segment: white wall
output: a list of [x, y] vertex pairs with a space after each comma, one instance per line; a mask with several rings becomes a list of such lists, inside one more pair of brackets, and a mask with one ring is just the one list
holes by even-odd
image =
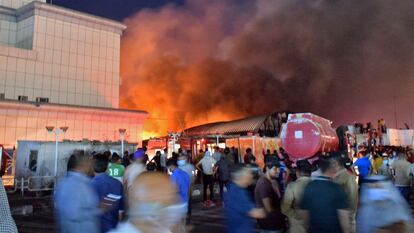
[[[19, 8], [28, 3], [35, 1], [35, 0], [0, 0], [0, 6], [2, 6], [11, 8], [15, 8], [15, 9]], [[46, 0], [36, 0], [41, 2], [46, 2]]]
[[123, 128], [127, 129], [125, 140], [131, 142], [140, 143], [142, 139], [143, 117], [140, 119], [136, 117], [129, 117], [125, 114], [112, 115], [105, 112], [98, 111], [86, 113], [82, 111], [76, 112], [68, 112], [60, 109], [52, 110], [46, 110], [41, 107], [25, 110], [17, 108], [2, 108], [0, 105], [0, 144], [2, 144], [7, 148], [13, 148], [18, 140], [49, 141], [54, 141], [55, 137], [53, 133], [48, 133], [45, 126], [65, 126], [69, 127], [68, 131], [60, 136], [60, 140], [66, 139], [75, 140], [79, 140], [86, 139], [104, 141], [116, 141], [120, 140], [119, 129]]
[[[34, 15], [16, 23], [4, 20], [0, 16], [0, 93], [5, 93], [5, 97], [9, 99], [18, 99], [18, 95], [28, 96], [29, 101], [35, 101], [37, 97], [47, 97], [51, 103], [119, 108], [119, 95], [120, 31], [110, 30], [105, 26], [97, 26], [95, 21], [94, 26], [87, 26], [88, 22], [76, 18], [80, 13], [74, 13], [70, 16], [64, 16], [54, 13], [40, 11]], [[63, 8], [56, 8], [61, 12]], [[23, 49], [17, 51], [15, 47]], [[48, 7], [54, 8], [48, 5], [42, 4]]]

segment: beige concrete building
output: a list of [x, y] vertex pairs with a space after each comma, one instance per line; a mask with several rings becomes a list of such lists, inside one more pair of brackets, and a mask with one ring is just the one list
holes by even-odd
[[144, 111], [119, 110], [119, 93], [120, 77], [119, 73], [120, 49], [120, 37], [126, 27], [118, 22], [48, 4], [44, 1], [14, 0], [0, 0], [0, 143], [9, 148], [14, 146], [18, 140], [54, 140], [54, 135], [48, 134], [45, 127], [50, 126], [60, 127], [65, 126], [70, 128], [61, 138], [73, 140], [85, 139], [118, 141], [120, 137], [118, 130], [122, 127], [126, 129], [126, 140], [133, 142], [140, 142], [143, 122], [147, 115]]

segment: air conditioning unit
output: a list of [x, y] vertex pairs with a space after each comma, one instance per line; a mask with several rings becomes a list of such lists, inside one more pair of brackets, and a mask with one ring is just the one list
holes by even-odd
[[28, 96], [18, 96], [18, 100], [21, 101], [28, 101]]
[[43, 97], [36, 97], [36, 102], [41, 103], [49, 103], [49, 98]]

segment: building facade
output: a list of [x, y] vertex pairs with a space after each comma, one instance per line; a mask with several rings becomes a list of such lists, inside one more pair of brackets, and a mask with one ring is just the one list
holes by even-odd
[[120, 38], [125, 26], [118, 22], [52, 5], [46, 3], [46, 1], [12, 0], [0, 0], [0, 143], [8, 147], [14, 146], [18, 140], [54, 140], [54, 136], [47, 133], [45, 126], [65, 126], [70, 127], [64, 137], [70, 140], [80, 140], [84, 139], [117, 141], [120, 137], [118, 130], [122, 127], [126, 129], [126, 138], [133, 142], [140, 142], [143, 122], [147, 115], [144, 111], [119, 110], [120, 63]]

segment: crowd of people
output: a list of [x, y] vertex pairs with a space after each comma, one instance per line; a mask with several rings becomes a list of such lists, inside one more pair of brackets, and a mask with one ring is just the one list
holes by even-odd
[[[414, 165], [410, 162], [414, 154], [414, 150], [407, 148], [385, 147], [362, 147], [358, 148], [355, 159], [346, 152], [335, 152], [317, 155], [318, 160], [313, 164], [306, 160], [290, 161], [283, 150], [271, 154], [269, 150], [265, 155], [265, 165], [255, 181], [254, 177], [256, 172], [250, 149], [246, 153], [244, 159], [246, 166], [237, 169], [232, 175], [232, 184], [228, 190], [228, 198], [225, 204], [226, 211], [229, 222], [229, 232], [252, 232], [255, 227], [262, 232], [289, 232], [294, 233], [309, 232], [314, 233], [347, 232], [373, 233], [380, 232], [408, 232], [408, 226], [412, 220], [409, 200], [414, 172]], [[253, 189], [249, 188], [255, 184]]]
[[[122, 157], [115, 153], [89, 153], [82, 151], [76, 151], [70, 156], [67, 166], [67, 175], [59, 181], [54, 193], [55, 213], [59, 232], [65, 233], [80, 232], [95, 233], [186, 232], [186, 223], [191, 220], [192, 193], [196, 183], [202, 183], [203, 206], [207, 209], [219, 204], [223, 206], [228, 232], [247, 233], [258, 231], [262, 233], [299, 233], [303, 232], [318, 233], [363, 233], [408, 232], [408, 225], [411, 220], [411, 211], [408, 203], [412, 188], [414, 173], [414, 151], [408, 148], [363, 146], [357, 148], [356, 153], [350, 156], [347, 152], [335, 152], [316, 155], [317, 161], [312, 163], [307, 160], [291, 161], [283, 149], [264, 152], [264, 166], [259, 167], [251, 149], [246, 150], [242, 158], [235, 148], [216, 148], [200, 150], [199, 156], [192, 157], [189, 151], [178, 150], [169, 157], [166, 150], [157, 152], [150, 161], [145, 148], [140, 148], [132, 154], [126, 152]], [[6, 225], [11, 229], [16, 229], [9, 212], [4, 214], [13, 224]], [[217, 186], [219, 195], [215, 195]]]

